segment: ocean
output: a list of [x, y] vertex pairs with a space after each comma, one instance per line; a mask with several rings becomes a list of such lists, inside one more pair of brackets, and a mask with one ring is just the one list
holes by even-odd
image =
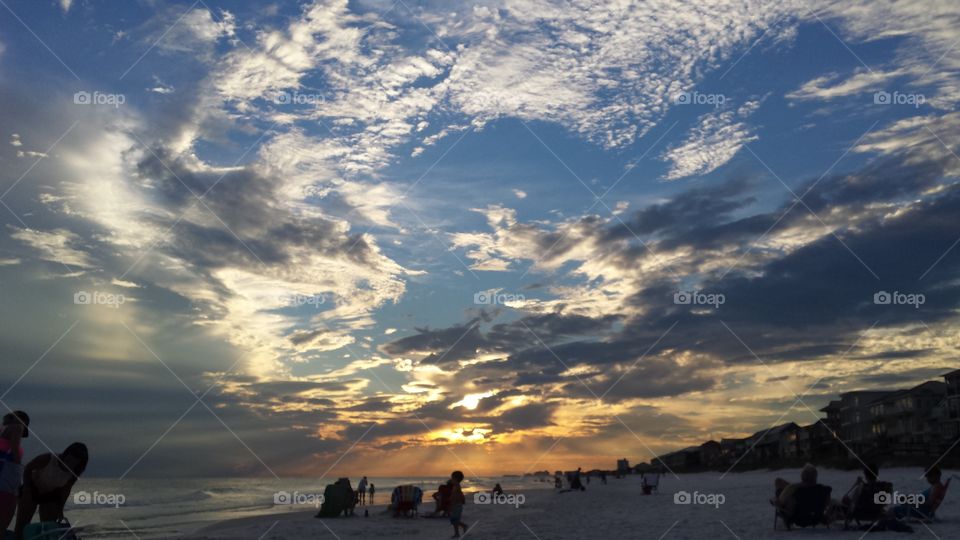
[[[337, 479], [320, 480], [299, 478], [195, 479], [112, 479], [82, 478], [75, 487], [64, 512], [73, 526], [82, 528], [82, 537], [91, 539], [125, 537], [153, 538], [186, 535], [218, 521], [277, 513], [310, 511], [319, 506], [318, 496], [322, 494], [325, 486]], [[373, 477], [368, 479], [376, 486], [375, 504], [387, 503], [394, 486], [409, 484], [421, 486], [424, 491], [424, 504], [432, 508], [431, 494], [448, 478], [433, 477], [380, 478]], [[465, 491], [489, 490], [498, 481], [506, 490], [552, 488], [552, 479], [548, 483], [529, 477], [499, 477], [464, 482]], [[360, 477], [350, 477], [351, 484], [355, 489]]]

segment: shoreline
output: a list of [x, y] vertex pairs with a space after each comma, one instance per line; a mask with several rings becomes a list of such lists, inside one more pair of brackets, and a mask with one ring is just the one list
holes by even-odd
[[[768, 499], [772, 496], [774, 479], [780, 476], [794, 482], [800, 477], [798, 468], [774, 471], [731, 473], [696, 473], [662, 477], [659, 492], [649, 496], [641, 494], [639, 475], [608, 479], [606, 486], [596, 481], [586, 486], [586, 492], [562, 492], [552, 489], [507, 490], [508, 494], [524, 494], [523, 505], [477, 504], [468, 493], [463, 520], [477, 531], [476, 536], [495, 536], [500, 540], [543, 538], [570, 540], [588, 537], [619, 536], [642, 537], [699, 540], [709, 536], [780, 539], [785, 532], [782, 523], [775, 532], [772, 527], [773, 515]], [[398, 540], [431, 540], [450, 537], [451, 527], [447, 518], [427, 518], [434, 507], [431, 491], [425, 494], [420, 516], [413, 518], [394, 518], [386, 512], [387, 502], [358, 508], [354, 516], [322, 519], [313, 518], [315, 511], [277, 513], [228, 520], [211, 524], [180, 538], [184, 540], [338, 538], [392, 538]], [[950, 537], [960, 517], [960, 495], [949, 493], [937, 514], [940, 521], [928, 525], [912, 524], [917, 534], [932, 532], [942, 538]], [[891, 481], [900, 493], [912, 493], [924, 488], [917, 468], [898, 468], [881, 471], [881, 479]], [[829, 469], [822, 469], [819, 481], [833, 489], [833, 497], [839, 498], [856, 479], [855, 472]], [[849, 540], [859, 540], [865, 533], [860, 530], [842, 530], [842, 524], [834, 523], [830, 530], [820, 527], [810, 533]], [[692, 500], [718, 500], [714, 495], [723, 495], [718, 504], [682, 503], [675, 497], [682, 492], [695, 495]], [[878, 532], [881, 538], [901, 538], [902, 534]], [[369, 518], [362, 515], [365, 508], [371, 510]]]

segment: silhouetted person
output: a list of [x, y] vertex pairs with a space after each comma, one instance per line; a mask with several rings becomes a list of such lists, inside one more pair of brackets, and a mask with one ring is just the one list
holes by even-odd
[[62, 454], [45, 453], [30, 461], [25, 467], [15, 530], [15, 540], [22, 540], [24, 528], [31, 522], [35, 513], [39, 510], [40, 521], [57, 521], [64, 518], [64, 507], [76, 482], [86, 469], [89, 458], [88, 448], [83, 443], [75, 442], [67, 447]]
[[5, 532], [15, 516], [23, 473], [22, 461], [24, 452], [20, 440], [29, 436], [29, 417], [24, 411], [15, 411], [4, 416], [0, 433], [0, 533]]

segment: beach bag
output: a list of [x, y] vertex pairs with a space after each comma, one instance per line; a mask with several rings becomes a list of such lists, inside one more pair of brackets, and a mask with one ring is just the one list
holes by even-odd
[[60, 521], [51, 521], [31, 523], [24, 528], [23, 539], [26, 540], [81, 540], [67, 520]]

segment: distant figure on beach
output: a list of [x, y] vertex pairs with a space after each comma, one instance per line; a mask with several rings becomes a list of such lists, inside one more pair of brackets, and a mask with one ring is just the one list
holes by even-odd
[[23, 540], [24, 529], [32, 520], [35, 513], [39, 510], [40, 521], [57, 521], [64, 518], [64, 507], [76, 482], [86, 469], [89, 459], [88, 447], [84, 443], [75, 442], [67, 447], [62, 454], [45, 453], [35, 458], [25, 466], [15, 530], [15, 540]]
[[492, 491], [493, 496], [501, 496], [505, 493], [500, 483], [496, 483]]
[[600, 479], [602, 484], [605, 485], [607, 484], [607, 476], [605, 471], [601, 471], [600, 474]]
[[461, 487], [461, 483], [464, 478], [464, 474], [460, 471], [454, 471], [451, 475], [451, 491], [450, 522], [454, 529], [454, 534], [451, 538], [458, 538], [461, 536], [460, 532], [461, 528], [465, 535], [469, 527], [462, 521], [462, 516], [463, 510], [466, 500]]
[[369, 498], [369, 504], [373, 504], [374, 502], [375, 487], [373, 483], [370, 483], [368, 490]]
[[23, 473], [22, 461], [24, 452], [20, 441], [29, 436], [28, 428], [30, 421], [29, 417], [24, 411], [15, 411], [4, 416], [0, 430], [0, 533], [5, 532], [15, 516]]
[[563, 486], [562, 481], [562, 476], [560, 472], [559, 471], [555, 473], [554, 482], [554, 487], [558, 489], [562, 489]]
[[436, 504], [434, 514], [439, 514], [443, 517], [449, 517], [451, 505], [452, 480], [449, 480], [438, 487], [437, 491], [433, 495]]
[[359, 498], [359, 505], [366, 505], [366, 494], [368, 483], [368, 479], [364, 475], [358, 484], [357, 490]]
[[575, 490], [586, 491], [586, 489], [581, 480], [582, 473], [580, 466], [573, 475], [571, 482], [571, 489]]

